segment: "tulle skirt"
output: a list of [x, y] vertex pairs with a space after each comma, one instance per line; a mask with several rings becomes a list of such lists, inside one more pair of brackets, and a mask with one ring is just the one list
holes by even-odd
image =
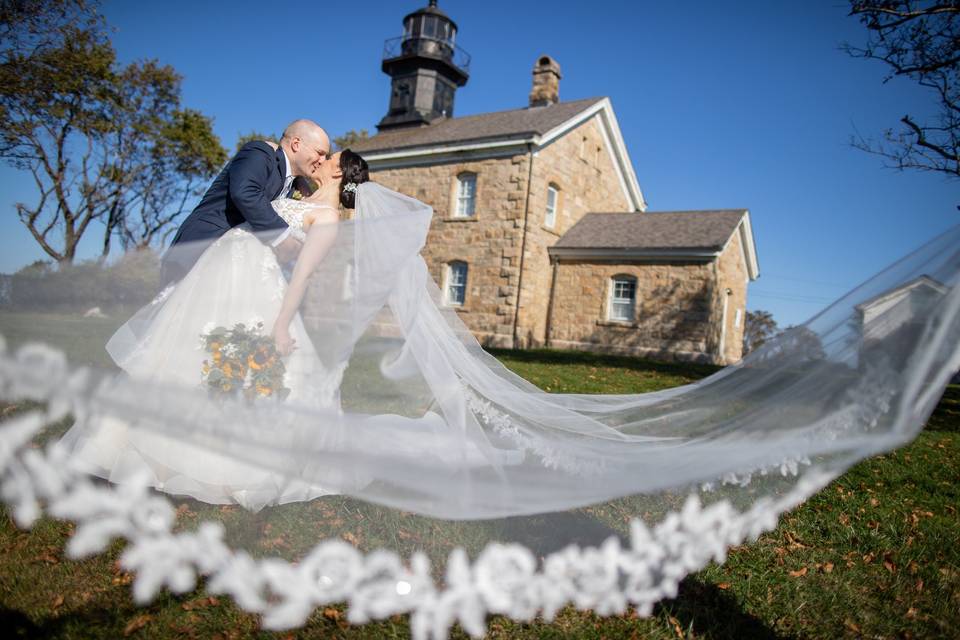
[[[208, 248], [184, 278], [166, 289], [116, 331], [105, 347], [118, 366], [134, 379], [171, 387], [201, 388], [203, 360], [211, 358], [200, 339], [213, 326], [231, 327], [241, 322], [249, 328], [262, 322], [262, 332], [269, 336], [286, 290], [286, 281], [273, 251], [242, 225], [228, 232]], [[105, 417], [97, 430], [71, 428], [62, 441], [73, 449], [74, 461], [87, 472], [121, 484], [145, 473], [156, 489], [214, 504], [235, 503], [255, 511], [267, 505], [306, 500], [337, 491], [297, 480], [297, 472], [280, 474], [221, 454], [202, 445], [202, 439], [188, 443], [149, 429], [131, 427], [117, 418]], [[290, 327], [297, 348], [285, 360], [284, 386], [291, 390], [285, 401], [315, 410], [340, 413], [339, 388], [344, 366], [328, 368], [320, 361], [298, 313]], [[316, 437], [323, 438], [323, 425], [318, 424]], [[337, 430], [330, 429], [329, 439], [338, 439]], [[338, 443], [328, 442], [333, 451]]]

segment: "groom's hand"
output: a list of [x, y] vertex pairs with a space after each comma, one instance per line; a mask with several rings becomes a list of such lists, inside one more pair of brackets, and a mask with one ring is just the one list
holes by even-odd
[[302, 247], [302, 243], [289, 235], [278, 245], [274, 249], [278, 259], [282, 263], [290, 263], [296, 260]]

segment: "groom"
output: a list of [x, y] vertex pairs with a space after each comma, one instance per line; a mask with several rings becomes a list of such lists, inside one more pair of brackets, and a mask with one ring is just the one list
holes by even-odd
[[246, 221], [261, 240], [271, 245], [282, 263], [293, 260], [301, 248], [300, 242], [290, 236], [288, 225], [272, 208], [271, 201], [288, 193], [295, 176], [307, 176], [329, 156], [330, 142], [324, 130], [311, 120], [302, 119], [293, 122], [285, 130], [277, 149], [262, 141], [252, 141], [243, 146], [215, 179], [198, 205], [182, 224], [162, 260], [161, 277], [164, 287], [183, 278], [207, 247], [230, 229]]

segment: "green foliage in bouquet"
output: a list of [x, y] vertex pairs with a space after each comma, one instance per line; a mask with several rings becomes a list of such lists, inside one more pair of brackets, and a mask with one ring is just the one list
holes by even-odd
[[271, 337], [263, 334], [263, 322], [256, 321], [249, 324], [237, 323], [231, 329], [221, 326], [205, 329], [201, 336], [201, 347], [212, 356], [202, 363], [202, 381], [212, 395], [219, 397], [242, 397], [249, 401], [261, 398], [285, 399], [291, 391], [284, 386], [285, 367]]

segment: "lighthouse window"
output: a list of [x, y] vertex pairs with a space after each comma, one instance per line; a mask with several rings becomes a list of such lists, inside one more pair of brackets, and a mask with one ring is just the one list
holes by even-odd
[[438, 19], [434, 16], [426, 16], [424, 19], [424, 23], [423, 36], [430, 38], [435, 38], [438, 36], [437, 29], [437, 25]]

